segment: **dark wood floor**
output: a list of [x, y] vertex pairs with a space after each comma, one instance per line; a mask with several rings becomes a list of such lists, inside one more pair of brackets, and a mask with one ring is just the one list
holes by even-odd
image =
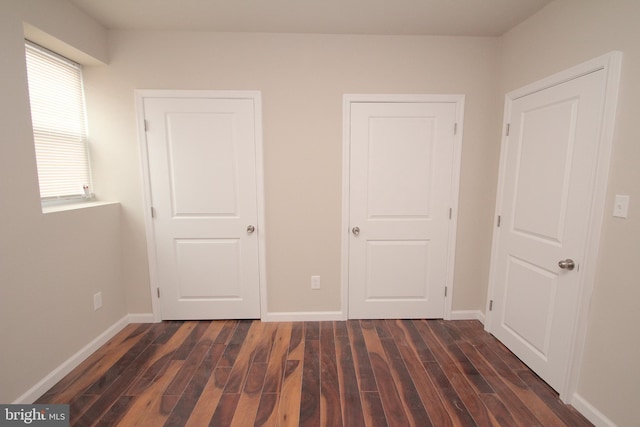
[[409, 320], [376, 320], [336, 322], [270, 323], [240, 321], [168, 322], [128, 326], [39, 399], [38, 403], [70, 403], [72, 425], [225, 426], [420, 426], [591, 426], [589, 422], [570, 406], [564, 405], [553, 391], [475, 321]]

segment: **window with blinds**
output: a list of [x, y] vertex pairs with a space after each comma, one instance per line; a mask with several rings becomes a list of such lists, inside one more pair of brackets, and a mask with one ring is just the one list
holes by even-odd
[[87, 136], [81, 66], [71, 61], [34, 44], [26, 42], [26, 56], [29, 92], [40, 192], [43, 202], [88, 197], [90, 193], [91, 177], [88, 155]]

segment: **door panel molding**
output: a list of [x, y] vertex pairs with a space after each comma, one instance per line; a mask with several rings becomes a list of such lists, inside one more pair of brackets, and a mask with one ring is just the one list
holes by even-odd
[[149, 265], [150, 289], [153, 317], [154, 322], [162, 321], [158, 292], [159, 285], [158, 274], [158, 258], [156, 252], [156, 243], [152, 213], [152, 204], [151, 181], [146, 130], [144, 100], [151, 98], [176, 98], [187, 99], [208, 98], [242, 100], [250, 100], [253, 105], [254, 122], [255, 160], [257, 216], [257, 228], [260, 232], [256, 233], [258, 241], [258, 266], [260, 297], [260, 313], [263, 318], [267, 313], [267, 305], [266, 262], [264, 188], [262, 110], [261, 93], [257, 91], [223, 91], [201, 90], [134, 90], [138, 130], [138, 140], [142, 174], [144, 214], [148, 261]]
[[444, 301], [444, 319], [452, 319], [452, 302], [458, 205], [463, 128], [465, 95], [397, 94], [344, 94], [343, 99], [343, 154], [342, 187], [341, 267], [341, 319], [348, 319], [349, 277], [349, 252], [351, 231], [350, 226], [350, 198], [351, 130], [351, 106], [355, 103], [447, 103], [455, 104], [455, 121], [456, 125], [453, 141], [450, 196], [451, 210], [451, 224], [447, 243], [446, 266], [446, 281], [447, 291]]
[[[595, 280], [597, 256], [604, 214], [616, 109], [622, 57], [621, 52], [611, 52], [540, 80], [506, 94], [503, 121], [503, 127], [495, 217], [500, 216], [504, 197], [505, 176], [507, 165], [507, 131], [513, 103], [519, 99], [593, 73], [599, 71], [604, 71], [604, 86], [600, 128], [597, 145], [596, 164], [593, 176], [593, 189], [587, 227], [586, 246], [580, 266], [580, 272], [577, 308], [573, 321], [572, 335], [565, 338], [570, 342], [569, 365], [566, 370], [565, 380], [558, 390], [561, 400], [571, 404], [576, 397], [587, 332], [588, 310]], [[485, 312], [486, 316], [485, 329], [490, 332], [494, 331], [499, 320], [499, 314], [491, 309], [499, 273], [498, 260], [498, 227], [494, 226], [489, 283]]]

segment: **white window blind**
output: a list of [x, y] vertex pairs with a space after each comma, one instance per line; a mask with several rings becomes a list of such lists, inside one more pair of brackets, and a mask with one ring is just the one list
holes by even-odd
[[85, 196], [89, 191], [82, 188], [91, 185], [91, 175], [89, 165], [83, 88], [81, 66], [35, 45], [27, 42], [26, 47], [27, 68], [30, 100], [40, 191], [42, 200], [65, 198], [77, 196]]

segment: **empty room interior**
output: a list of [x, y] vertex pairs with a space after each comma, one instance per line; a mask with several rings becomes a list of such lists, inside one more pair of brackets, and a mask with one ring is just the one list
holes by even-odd
[[[0, 4], [1, 143], [0, 156], [0, 404], [32, 404], [67, 381], [87, 390], [69, 392], [73, 422], [87, 426], [113, 379], [90, 370], [110, 363], [124, 377], [152, 375], [132, 352], [153, 348], [185, 353], [158, 368], [156, 381], [135, 383], [100, 409], [101, 423], [147, 424], [144, 403], [158, 404], [167, 425], [185, 424], [190, 414], [174, 420], [186, 391], [166, 399], [179, 377], [187, 391], [198, 387], [187, 382], [213, 353], [230, 369], [226, 389], [213, 400], [230, 411], [208, 406], [197, 425], [233, 419], [234, 425], [346, 425], [390, 425], [421, 425], [409, 399], [413, 392], [431, 425], [500, 425], [571, 425], [572, 416], [597, 426], [639, 426], [640, 341], [634, 319], [640, 318], [640, 126], [640, 2], [636, 0], [409, 0], [251, 1], [3, 0]], [[73, 198], [56, 203], [42, 196], [25, 51], [26, 42], [80, 65], [91, 182]], [[292, 420], [277, 412], [283, 410], [288, 368], [296, 374], [300, 409]], [[524, 390], [492, 374], [505, 366], [541, 385]], [[545, 400], [544, 411], [531, 406], [531, 424], [507, 403], [512, 394], [519, 403]], [[261, 381], [262, 398], [243, 394], [255, 374]], [[336, 372], [334, 384], [309, 389], [306, 381], [313, 371], [322, 384]], [[439, 385], [432, 396], [444, 413], [430, 409], [428, 384]], [[179, 336], [194, 338], [190, 348], [171, 348]], [[265, 392], [274, 371], [283, 391]], [[451, 395], [460, 398], [466, 415], [456, 414]], [[233, 346], [254, 345], [254, 350], [231, 355]], [[271, 368], [269, 356], [281, 354], [286, 362]], [[381, 400], [365, 389], [374, 377]], [[359, 409], [354, 413], [347, 391], [354, 391]], [[393, 395], [405, 416], [394, 414]]]

